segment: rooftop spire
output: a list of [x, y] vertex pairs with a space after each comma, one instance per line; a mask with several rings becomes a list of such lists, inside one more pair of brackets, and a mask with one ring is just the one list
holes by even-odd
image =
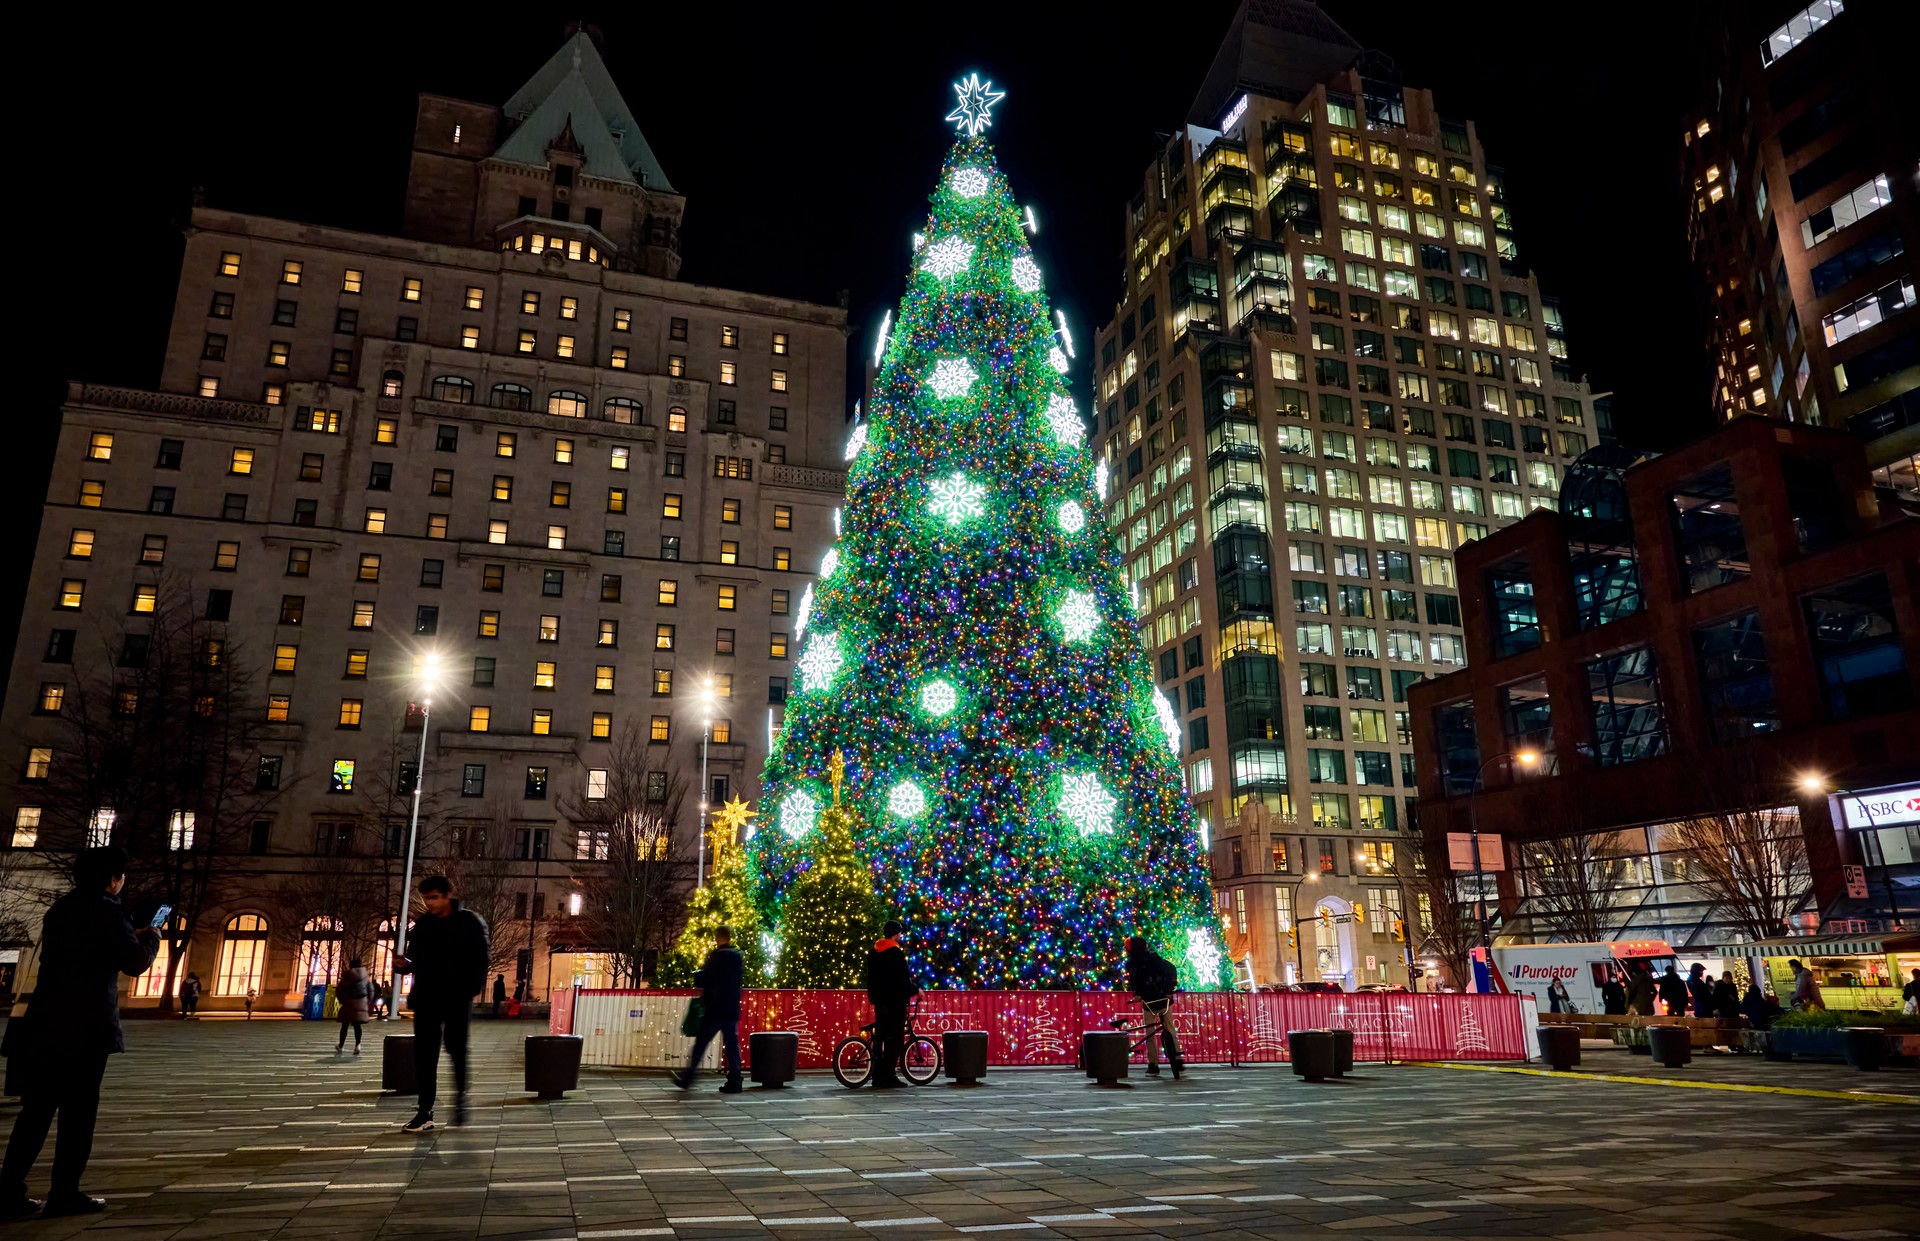
[[581, 28], [503, 105], [504, 116], [515, 129], [494, 154], [496, 158], [536, 166], [547, 165], [547, 152], [569, 127], [582, 155], [585, 174], [609, 180], [635, 182], [649, 189], [675, 192], [608, 71], [589, 29]]

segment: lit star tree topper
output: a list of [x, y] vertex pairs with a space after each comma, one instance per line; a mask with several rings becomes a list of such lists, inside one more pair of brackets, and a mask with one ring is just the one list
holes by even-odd
[[993, 90], [991, 81], [983, 81], [975, 72], [953, 86], [958, 99], [957, 107], [944, 118], [956, 123], [957, 128], [969, 137], [975, 137], [992, 124], [990, 109], [1004, 97], [1004, 92]]
[[913, 927], [904, 942], [921, 985], [970, 988], [1118, 986], [1121, 938], [1140, 934], [1180, 967], [1182, 986], [1198, 990], [1229, 985], [1225, 964], [1191, 948], [1214, 940], [1205, 860], [1137, 628], [1068, 374], [1071, 368], [1021, 206], [982, 133], [997, 92], [973, 78], [961, 85], [960, 132], [934, 182], [930, 212], [905, 269], [906, 290], [883, 337], [860, 445], [847, 464], [847, 498], [835, 548], [814, 586], [791, 693], [762, 779], [769, 821], [750, 841], [756, 900], [789, 955], [803, 920], [788, 909], [826, 844], [832, 754], [847, 756], [841, 801], [883, 913]]

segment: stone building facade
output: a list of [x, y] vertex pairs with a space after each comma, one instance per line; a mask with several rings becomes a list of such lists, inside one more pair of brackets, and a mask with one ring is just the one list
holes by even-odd
[[[169, 633], [192, 635], [195, 662], [231, 668], [252, 779], [215, 822], [199, 809], [200, 845], [227, 853], [185, 950], [214, 1007], [289, 1003], [337, 968], [341, 920], [319, 895], [345, 873], [393, 902], [427, 699], [420, 869], [485, 873], [497, 932], [527, 946], [504, 971], [538, 997], [594, 965], [566, 928], [595, 845], [573, 823], [621, 762], [643, 764], [648, 800], [677, 811], [677, 846], [693, 857], [699, 803], [752, 797], [788, 683], [790, 616], [834, 530], [846, 400], [844, 309], [677, 282], [681, 198], [665, 178], [588, 36], [576, 34], [504, 107], [422, 96], [401, 237], [195, 208], [161, 377], [153, 392], [72, 383], [5, 704], [10, 876], [54, 884], [58, 858], [90, 839], [192, 853], [193, 811], [88, 805], [87, 789], [102, 787], [88, 703], [153, 667]], [[430, 695], [421, 682], [430, 657], [440, 672]]]

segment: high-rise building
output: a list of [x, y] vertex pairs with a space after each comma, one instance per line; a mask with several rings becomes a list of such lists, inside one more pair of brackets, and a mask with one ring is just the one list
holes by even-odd
[[1246, 0], [1185, 123], [1147, 169], [1126, 213], [1124, 287], [1113, 319], [1096, 334], [1096, 443], [1108, 475], [1108, 523], [1128, 559], [1144, 640], [1182, 722], [1189, 791], [1210, 832], [1216, 897], [1234, 957], [1259, 983], [1340, 981], [1346, 986], [1407, 980], [1395, 928], [1418, 839], [1407, 686], [1465, 662], [1453, 550], [1537, 509], [1554, 506], [1564, 465], [1597, 442], [1594, 396], [1571, 372], [1560, 313], [1520, 258], [1500, 168], [1489, 163], [1471, 122], [1441, 114], [1430, 91], [1405, 87], [1388, 59], [1363, 49], [1306, 0]]
[[1892, 0], [1775, 0], [1769, 3], [1723, 3], [1710, 95], [1679, 134], [1690, 243], [1708, 308], [1708, 349], [1717, 366], [1711, 403], [1723, 420], [1751, 413], [1850, 430], [1868, 442], [1868, 459], [1880, 484], [1912, 495], [1920, 451], [1920, 311], [1916, 308], [1916, 250], [1920, 250], [1919, 123], [1906, 85], [1911, 45], [1909, 8]]
[[[400, 237], [195, 207], [162, 376], [156, 391], [71, 385], [4, 711], [10, 880], [89, 842], [124, 842], [148, 872], [206, 854], [207, 894], [186, 952], [214, 1007], [290, 1002], [334, 973], [353, 903], [393, 909], [413, 785], [422, 785], [421, 874], [452, 867], [491, 890], [496, 934], [525, 946], [517, 964], [535, 996], [570, 981], [545, 948], [598, 946], [567, 931], [581, 870], [606, 856], [605, 839], [578, 824], [615, 790], [643, 787], [646, 804], [677, 809], [678, 846], [693, 856], [699, 803], [752, 796], [788, 682], [790, 617], [833, 533], [845, 400], [845, 309], [677, 282], [682, 206], [589, 36], [574, 35], [504, 107], [422, 95]], [[196, 776], [132, 789], [150, 747], [118, 734], [113, 720], [229, 719], [234, 744], [195, 757]], [[442, 670], [422, 747], [420, 670], [431, 655]], [[163, 969], [135, 983], [136, 997], [153, 996]]]

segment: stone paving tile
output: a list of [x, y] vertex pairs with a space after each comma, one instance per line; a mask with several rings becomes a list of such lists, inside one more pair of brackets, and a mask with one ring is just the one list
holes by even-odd
[[[1188, 1079], [1102, 1090], [1067, 1072], [996, 1072], [983, 1088], [851, 1095], [820, 1074], [783, 1089], [722, 1098], [708, 1086], [682, 1096], [657, 1074], [592, 1070], [565, 1100], [539, 1104], [520, 1091], [518, 1041], [530, 1028], [494, 1022], [475, 1026], [474, 1124], [415, 1138], [397, 1132], [412, 1103], [378, 1093], [378, 1046], [358, 1059], [314, 1051], [331, 1030], [297, 1023], [133, 1023], [130, 1053], [112, 1064], [89, 1187], [113, 1203], [101, 1218], [22, 1222], [8, 1236], [59, 1241], [86, 1236], [165, 1239], [597, 1241], [628, 1237], [916, 1238], [921, 1236], [1478, 1238], [1631, 1241], [1914, 1236], [1920, 1201], [1908, 1153], [1920, 1138], [1920, 1107], [1884, 1103], [1409, 1066], [1366, 1066], [1350, 1080], [1311, 1087], [1281, 1069], [1198, 1068]], [[1585, 1069], [1600, 1074], [1920, 1097], [1920, 1074], [1704, 1056], [1687, 1070], [1661, 1070], [1623, 1052], [1589, 1049]]]

